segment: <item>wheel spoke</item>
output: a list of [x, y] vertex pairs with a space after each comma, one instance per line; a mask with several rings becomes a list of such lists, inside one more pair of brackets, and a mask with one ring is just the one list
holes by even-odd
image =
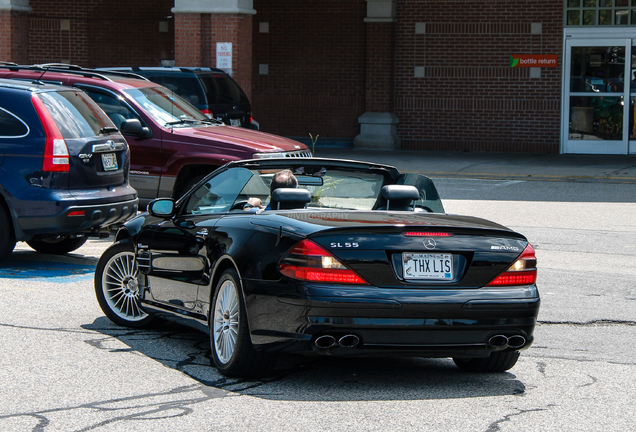
[[113, 312], [121, 318], [130, 321], [139, 321], [149, 316], [142, 311], [139, 305], [139, 294], [137, 278], [137, 269], [133, 252], [122, 252], [112, 257], [107, 263], [104, 270], [102, 278], [102, 287], [105, 299]]
[[212, 318], [214, 347], [216, 351], [217, 356], [222, 363], [229, 362], [235, 350], [238, 339], [239, 319], [240, 306], [237, 288], [234, 282], [230, 280], [225, 280], [219, 288], [214, 309], [214, 314]]

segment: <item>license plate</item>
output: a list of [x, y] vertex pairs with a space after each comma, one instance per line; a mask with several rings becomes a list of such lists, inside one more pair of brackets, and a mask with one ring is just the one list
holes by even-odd
[[106, 171], [117, 170], [118, 166], [116, 157], [115, 153], [107, 153], [105, 154], [101, 154], [102, 161], [104, 170]]
[[239, 127], [241, 126], [241, 122], [240, 119], [230, 119], [230, 122], [231, 126], [235, 126]]
[[452, 254], [428, 253], [402, 253], [403, 273], [403, 278], [408, 279], [446, 280], [452, 280], [454, 276]]

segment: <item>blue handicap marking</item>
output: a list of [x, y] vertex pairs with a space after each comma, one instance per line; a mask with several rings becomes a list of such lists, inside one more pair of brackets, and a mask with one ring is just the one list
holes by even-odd
[[37, 281], [44, 281], [58, 283], [74, 283], [80, 281], [93, 279], [95, 270], [95, 265], [89, 264], [81, 264], [51, 261], [35, 260], [7, 259], [0, 265], [0, 278], [25, 279]]

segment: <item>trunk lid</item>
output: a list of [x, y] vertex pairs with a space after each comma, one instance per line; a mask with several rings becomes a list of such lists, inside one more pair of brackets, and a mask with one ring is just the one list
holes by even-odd
[[528, 242], [524, 236], [498, 224], [474, 217], [425, 213], [399, 212], [353, 212], [335, 211], [331, 212], [291, 212], [284, 216], [280, 213], [261, 219], [257, 216], [252, 219], [252, 223], [264, 225], [307, 236], [374, 286], [422, 289], [429, 288], [482, 288], [513, 264], [524, 250]]

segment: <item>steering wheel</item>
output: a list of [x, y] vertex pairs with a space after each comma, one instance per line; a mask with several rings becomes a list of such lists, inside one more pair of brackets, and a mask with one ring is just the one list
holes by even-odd
[[241, 200], [243, 201], [238, 201], [233, 204], [230, 209], [230, 211], [237, 210], [243, 210], [244, 206], [249, 202], [246, 200]]

